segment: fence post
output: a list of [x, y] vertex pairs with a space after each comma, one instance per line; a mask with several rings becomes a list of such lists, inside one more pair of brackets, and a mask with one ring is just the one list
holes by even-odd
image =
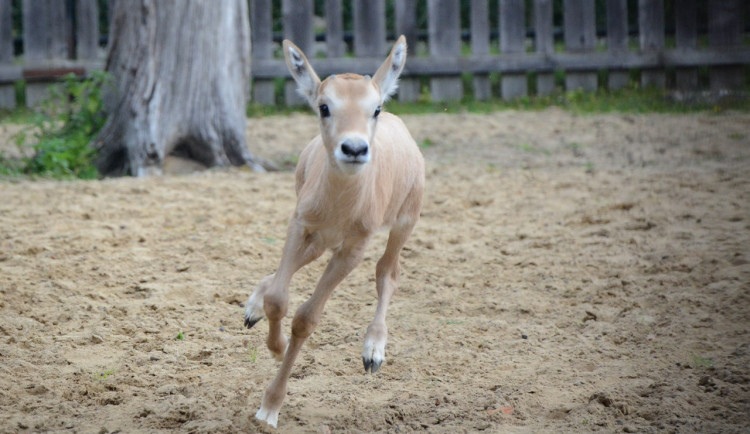
[[[554, 53], [553, 16], [553, 5], [551, 0], [535, 0], [534, 4], [535, 34], [535, 48], [537, 53], [546, 55], [550, 55]], [[555, 89], [554, 72], [539, 72], [537, 75], [537, 95], [542, 96], [551, 94]]]
[[[402, 34], [406, 37], [407, 43], [407, 56], [406, 68], [408, 71], [409, 63], [409, 58], [416, 56], [418, 43], [416, 19], [416, 0], [400, 0], [395, 2], [396, 33], [400, 35]], [[397, 97], [399, 101], [403, 101], [410, 102], [417, 101], [420, 95], [420, 82], [418, 78], [405, 77], [400, 80], [398, 93]]]
[[[0, 66], [12, 65], [13, 60], [12, 12], [12, 7], [11, 0], [0, 0]], [[14, 85], [0, 85], [0, 108], [12, 108], [16, 107], [15, 89]]]
[[[24, 57], [28, 65], [39, 67], [44, 66], [55, 60], [68, 59], [68, 36], [70, 32], [70, 23], [66, 12], [67, 2], [56, 0], [24, 0], [22, 5], [24, 44]], [[48, 84], [40, 83], [26, 83], [26, 103], [29, 108], [48, 96]]]
[[330, 58], [336, 58], [343, 57], [345, 53], [344, 37], [343, 33], [342, 4], [342, 0], [326, 0], [325, 4], [326, 24], [326, 42], [327, 56]]
[[[677, 8], [675, 8], [675, 44], [677, 50], [694, 50], [697, 46], [697, 11], [696, 0], [682, 0]], [[676, 68], [676, 88], [682, 90], [696, 90], [698, 87], [698, 76], [696, 68]]]
[[97, 0], [77, 0], [76, 9], [76, 58], [83, 60], [96, 60], [99, 56], [99, 17]]
[[[664, 26], [665, 22], [664, 15], [664, 5], [663, 0], [639, 0], [639, 23], [640, 43], [641, 51], [645, 53], [662, 53], [665, 43], [665, 37]], [[642, 86], [654, 86], [658, 88], [665, 88], [665, 73], [661, 70], [643, 70], [641, 76], [641, 82]]]
[[[714, 51], [741, 45], [743, 36], [743, 3], [748, 0], [710, 0], [709, 5], [709, 45]], [[742, 85], [743, 77], [742, 66], [716, 66], [710, 68], [710, 89], [715, 90], [729, 90], [738, 88]]]
[[359, 0], [353, 2], [354, 45], [354, 53], [356, 57], [371, 57], [378, 58], [384, 56], [385, 52], [385, 4], [384, 0]]
[[[607, 0], [606, 6], [607, 22], [607, 44], [609, 53], [612, 58], [616, 58], [626, 54], [629, 50], [628, 43], [628, 23], [627, 0]], [[629, 75], [627, 71], [609, 69], [608, 74], [608, 89], [615, 90], [626, 87], [629, 81]]]
[[[564, 19], [564, 38], [567, 51], [577, 53], [593, 53], [595, 49], [596, 38], [595, 25], [595, 5], [594, 0], [565, 0], [563, 17]], [[594, 91], [597, 87], [597, 76], [595, 72], [566, 72], [566, 90], [571, 91], [571, 90], [582, 89], [586, 91]]]
[[[314, 36], [312, 23], [313, 9], [313, 0], [282, 0], [282, 9], [284, 33], [284, 37], [295, 43], [308, 57], [308, 59], [314, 59], [315, 55], [314, 48]], [[307, 104], [307, 101], [296, 92], [296, 84], [292, 80], [288, 80], [285, 86], [285, 101], [288, 106]]]
[[[272, 9], [270, 0], [251, 0], [250, 9], [251, 16], [252, 54], [252, 60], [272, 59], [273, 55], [272, 24]], [[253, 100], [255, 103], [263, 105], [273, 105], [275, 102], [275, 86], [273, 80], [258, 79], [254, 79], [252, 84]]]
[[[485, 56], [490, 54], [490, 47], [489, 43], [490, 37], [488, 0], [472, 0], [470, 5], [471, 40], [471, 44], [472, 56]], [[473, 86], [474, 98], [478, 100], [488, 100], [492, 95], [490, 82], [488, 74], [474, 74], [473, 81]]]
[[[499, 8], [500, 14], [499, 20], [500, 28], [500, 49], [502, 53], [523, 53], [525, 50], [525, 31], [526, 33], [524, 0], [500, 0]], [[527, 81], [525, 73], [504, 73], [501, 78], [501, 98], [508, 100], [527, 95]]]
[[[459, 0], [428, 0], [428, 27], [430, 54], [433, 58], [449, 58], [461, 56], [460, 10]], [[462, 82], [460, 77], [433, 77], [430, 84], [433, 101], [461, 100], [463, 94]]]

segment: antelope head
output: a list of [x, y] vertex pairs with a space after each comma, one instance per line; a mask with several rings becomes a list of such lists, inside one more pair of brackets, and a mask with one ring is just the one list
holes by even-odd
[[377, 150], [373, 148], [373, 140], [382, 105], [395, 93], [399, 76], [404, 68], [406, 57], [406, 38], [401, 35], [394, 45], [388, 57], [372, 77], [348, 73], [329, 76], [322, 82], [309, 63], [304, 53], [298, 47], [288, 40], [283, 41], [283, 47], [286, 63], [292, 76], [297, 83], [299, 92], [319, 115], [321, 135], [331, 166], [344, 173], [353, 174], [358, 172], [370, 162]]

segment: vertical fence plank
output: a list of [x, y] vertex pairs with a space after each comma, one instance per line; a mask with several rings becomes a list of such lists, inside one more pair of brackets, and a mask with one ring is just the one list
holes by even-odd
[[66, 2], [57, 0], [24, 0], [22, 5], [24, 37], [24, 58], [39, 64], [52, 60], [68, 59], [68, 39], [70, 24], [67, 19]]
[[[677, 50], [691, 50], [697, 48], [697, 4], [696, 0], [682, 0], [677, 8], [675, 8], [675, 42]], [[676, 71], [676, 88], [680, 90], [697, 90], [698, 86], [698, 76], [696, 68], [678, 68]]]
[[[620, 57], [629, 51], [628, 44], [628, 23], [627, 0], [607, 0], [606, 6], [607, 22], [607, 43], [609, 54], [614, 58]], [[627, 71], [610, 69], [608, 76], [608, 87], [611, 91], [623, 88], [627, 86], [629, 79], [629, 75]]]
[[[535, 48], [537, 53], [549, 55], [554, 53], [553, 14], [553, 5], [551, 0], [534, 0], [534, 6]], [[540, 72], [537, 76], [537, 95], [543, 96], [551, 94], [555, 90], [554, 73], [546, 72]]]
[[[312, 23], [313, 11], [313, 0], [282, 0], [282, 9], [284, 33], [284, 37], [292, 41], [311, 59], [315, 58], [314, 47], [314, 31]], [[308, 102], [296, 92], [296, 83], [290, 80], [285, 84], [285, 101], [287, 105], [303, 105]]]
[[[273, 57], [272, 13], [271, 0], [251, 0], [250, 9], [252, 44], [252, 59], [256, 60], [269, 59]], [[253, 82], [253, 101], [258, 104], [265, 105], [273, 105], [275, 102], [275, 86], [273, 80], [254, 79]]]
[[[525, 32], [526, 34], [524, 0], [500, 0], [499, 8], [500, 14], [499, 20], [500, 26], [500, 48], [502, 53], [523, 53], [525, 50]], [[527, 80], [525, 74], [518, 74], [504, 73], [501, 78], [501, 98], [508, 100], [527, 95]]]
[[[564, 11], [563, 15], [564, 23], [564, 38], [567, 51], [577, 53], [594, 53], [596, 40], [595, 17], [595, 5], [594, 0], [564, 0]], [[597, 87], [597, 76], [595, 72], [566, 72], [566, 91], [581, 89], [588, 91], [594, 91]]]
[[[416, 55], [418, 42], [418, 34], [416, 14], [417, 0], [400, 0], [395, 3], [396, 32], [399, 35], [403, 34], [406, 38], [407, 42], [407, 53], [408, 57], [412, 57]], [[417, 101], [420, 95], [420, 84], [419, 79], [406, 77], [400, 80], [398, 94], [398, 100], [409, 102]], [[408, 70], [409, 62], [407, 57], [406, 67]]]
[[[665, 41], [665, 37], [664, 26], [665, 22], [664, 15], [664, 5], [663, 0], [639, 0], [639, 22], [640, 44], [641, 51], [645, 53], [659, 53], [663, 52]], [[659, 88], [665, 88], [665, 73], [661, 70], [644, 70], [641, 75], [641, 82], [642, 86], [653, 86]]]
[[97, 0], [77, 0], [76, 7], [76, 27], [75, 32], [76, 38], [76, 58], [83, 60], [94, 60], [99, 58], [99, 12]]
[[380, 57], [384, 55], [385, 51], [385, 4], [384, 0], [359, 0], [353, 2], [354, 40], [354, 52], [356, 57]]
[[[709, 0], [709, 44], [712, 50], [716, 50], [741, 45], [743, 36], [743, 3], [748, 0]], [[715, 90], [736, 90], [742, 85], [743, 77], [743, 71], [741, 66], [710, 67], [710, 89]]]
[[[489, 13], [489, 9], [488, 0], [472, 0], [470, 5], [471, 9], [470, 19], [471, 33], [471, 42], [472, 56], [485, 56], [490, 54], [490, 47], [489, 42], [490, 38]], [[473, 84], [474, 98], [478, 100], [488, 100], [492, 95], [490, 82], [488, 74], [475, 74], [473, 78]]]
[[[428, 0], [428, 27], [430, 54], [433, 58], [458, 57], [461, 53], [460, 10], [459, 0]], [[430, 86], [433, 100], [438, 101], [460, 100], [463, 95], [462, 81], [460, 77], [432, 77]]]
[[[39, 67], [54, 61], [68, 58], [68, 38], [70, 34], [70, 24], [67, 12], [67, 2], [56, 0], [24, 0], [22, 6], [23, 20], [24, 58], [28, 64]], [[48, 84], [40, 83], [26, 83], [26, 103], [29, 108], [48, 96]]]
[[[0, 66], [4, 66], [11, 65], [13, 61], [13, 46], [12, 23], [12, 7], [11, 0], [0, 0]], [[0, 108], [14, 108], [16, 105], [15, 90], [13, 85], [0, 85]]]
[[326, 44], [327, 54], [329, 58], [343, 57], [345, 53], [345, 49], [343, 27], [342, 0], [326, 0], [325, 4], [326, 24]]

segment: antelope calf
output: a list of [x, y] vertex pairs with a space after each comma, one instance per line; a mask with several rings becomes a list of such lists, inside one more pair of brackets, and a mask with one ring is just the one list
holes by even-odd
[[[286, 63], [302, 94], [319, 116], [321, 134], [314, 138], [301, 153], [296, 171], [297, 206], [291, 218], [280, 264], [276, 273], [263, 278], [246, 304], [245, 325], [250, 328], [266, 315], [269, 323], [267, 345], [272, 354], [282, 363], [276, 376], [266, 388], [256, 417], [275, 427], [286, 391], [288, 377], [303, 344], [318, 324], [325, 304], [334, 289], [361, 260], [368, 240], [380, 227], [391, 227], [386, 248], [376, 267], [376, 285], [378, 300], [375, 316], [366, 332], [362, 357], [365, 371], [376, 372], [384, 361], [387, 330], [385, 320], [388, 304], [400, 278], [399, 254], [419, 217], [424, 189], [424, 161], [417, 146], [404, 124], [397, 116], [381, 111], [382, 104], [396, 91], [398, 78], [404, 67], [406, 56], [406, 41], [402, 35], [373, 77], [350, 74], [333, 75], [321, 82], [302, 51], [288, 40], [282, 42]], [[282, 334], [281, 322], [287, 312], [289, 283], [295, 272], [321, 255], [327, 249], [332, 250], [332, 256], [311, 297], [298, 308], [292, 322], [291, 340]]]

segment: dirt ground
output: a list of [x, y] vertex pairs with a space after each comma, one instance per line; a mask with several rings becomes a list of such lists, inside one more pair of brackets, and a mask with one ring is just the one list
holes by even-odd
[[[402, 255], [402, 283], [389, 311], [387, 361], [376, 375], [365, 374], [360, 357], [363, 334], [375, 311], [374, 268], [388, 234], [377, 234], [363, 262], [335, 292], [293, 372], [277, 432], [649, 432], [749, 432], [750, 423], [750, 114], [644, 115], [578, 115], [551, 109], [539, 112], [403, 116], [426, 156], [428, 186], [422, 218]], [[153, 179], [112, 179], [90, 182], [26, 181], [0, 184], [0, 432], [273, 432], [253, 418], [263, 390], [279, 367], [264, 347], [266, 321], [249, 330], [243, 328], [243, 303], [260, 278], [275, 271], [295, 199], [292, 172], [261, 174], [237, 169], [170, 175]], [[317, 128], [312, 115], [250, 119], [247, 132], [252, 150], [263, 157], [288, 165]], [[299, 272], [292, 283], [290, 314], [310, 293], [326, 262], [322, 259]], [[184, 165], [170, 164], [169, 171], [184, 172]]]

